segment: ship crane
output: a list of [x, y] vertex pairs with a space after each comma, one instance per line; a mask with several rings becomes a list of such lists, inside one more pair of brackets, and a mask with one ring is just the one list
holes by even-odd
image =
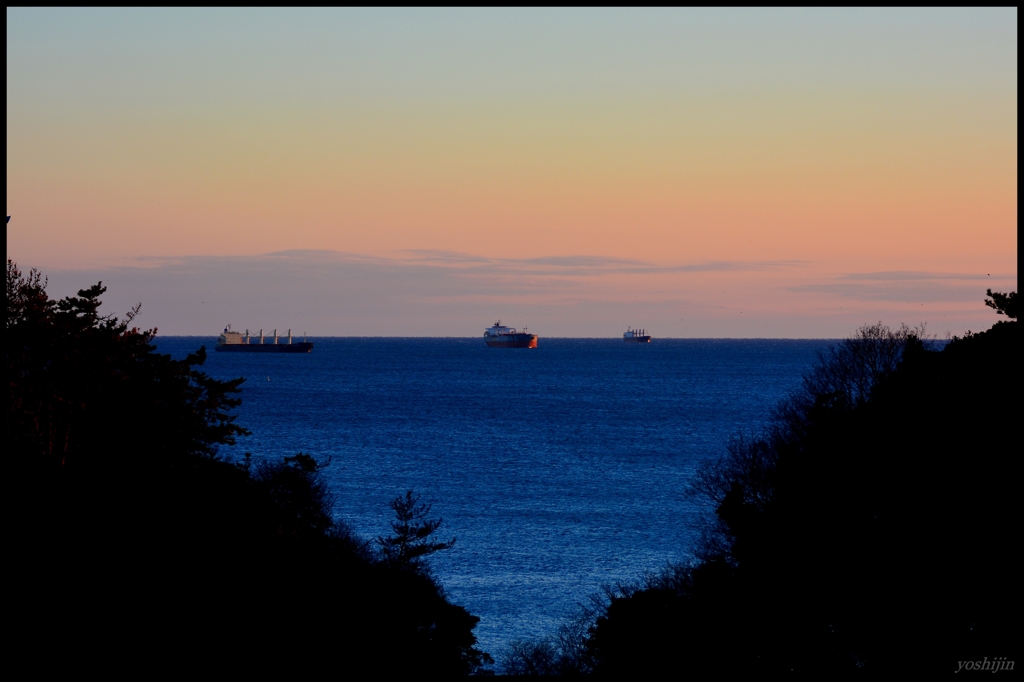
[[301, 343], [294, 342], [291, 328], [287, 333], [287, 343], [282, 343], [277, 329], [273, 329], [273, 344], [267, 343], [262, 328], [258, 335], [259, 343], [254, 343], [256, 336], [251, 334], [249, 329], [246, 329], [244, 334], [231, 330], [231, 324], [227, 324], [218, 339], [215, 351], [222, 352], [262, 352], [295, 353], [310, 353], [314, 344], [307, 341], [305, 332]]
[[626, 342], [643, 343], [650, 343], [651, 337], [646, 334], [646, 330], [642, 329], [634, 329], [630, 326], [623, 335], [623, 340]]

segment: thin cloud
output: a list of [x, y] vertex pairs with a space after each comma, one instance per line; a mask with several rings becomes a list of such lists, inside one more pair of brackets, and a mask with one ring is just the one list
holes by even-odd
[[[922, 271], [884, 271], [882, 272], [850, 273], [844, 275], [839, 279], [866, 281], [895, 281], [918, 280], [982, 280], [993, 277], [989, 274], [963, 273], [942, 273]], [[997, 275], [997, 280], [1005, 276]]]
[[886, 301], [908, 303], [959, 303], [971, 301], [980, 301], [984, 299], [984, 289], [976, 285], [957, 285], [934, 281], [925, 284], [918, 280], [893, 280], [885, 285], [876, 281], [868, 282], [842, 282], [806, 284], [789, 287], [788, 290], [794, 292], [823, 294], [864, 301]]
[[577, 255], [578, 256], [547, 257], [516, 260], [503, 259], [504, 262], [546, 266], [545, 265], [565, 267], [587, 267], [591, 268], [598, 267], [614, 268], [642, 266], [646, 267], [651, 265], [643, 261], [609, 258], [605, 257]]
[[[467, 273], [493, 273], [497, 271], [512, 273], [581, 276], [622, 273], [627, 274], [649, 274], [691, 272], [758, 271], [764, 270], [790, 268], [806, 265], [807, 261], [794, 260], [744, 261], [712, 261], [675, 265], [657, 264], [645, 261], [588, 255], [555, 256], [519, 259], [501, 258], [491, 258], [458, 252], [434, 250], [410, 250], [405, 252], [413, 255], [412, 262], [456, 267]], [[486, 270], [475, 270], [465, 266], [486, 266]], [[395, 263], [409, 262], [396, 258]]]
[[482, 276], [517, 275], [543, 277], [589, 277], [622, 274], [646, 274], [728, 272], [750, 272], [798, 268], [806, 265], [808, 261], [796, 260], [733, 261], [710, 261], [673, 265], [656, 264], [644, 261], [587, 255], [556, 256], [520, 259], [492, 258], [459, 252], [435, 250], [410, 250], [401, 252], [412, 256], [403, 258], [357, 254], [330, 250], [295, 249], [248, 256], [224, 256], [136, 257], [127, 265], [110, 266], [95, 272], [139, 269], [194, 270], [198, 268], [219, 267], [244, 270], [339, 267], [355, 266], [383, 271], [428, 272], [443, 273], [459, 278]]
[[821, 294], [864, 301], [885, 301], [907, 303], [959, 303], [983, 300], [985, 287], [1004, 286], [1016, 277], [999, 274], [956, 273], [921, 271], [879, 271], [875, 272], [845, 273], [828, 282], [805, 283], [787, 288], [792, 292]]
[[660, 268], [659, 272], [705, 272], [728, 271], [755, 271], [793, 268], [806, 265], [809, 261], [797, 260], [768, 260], [766, 261], [717, 261]]
[[495, 261], [492, 259], [472, 254], [442, 250], [418, 249], [414, 249], [401, 252], [411, 254], [414, 260], [418, 261], [451, 264], [478, 263], [490, 263]]

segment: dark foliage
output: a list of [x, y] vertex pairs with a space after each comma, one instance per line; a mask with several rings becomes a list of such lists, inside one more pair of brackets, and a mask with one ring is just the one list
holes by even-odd
[[985, 303], [987, 306], [996, 310], [997, 314], [1005, 315], [1012, 320], [1016, 320], [1018, 315], [1018, 310], [1016, 300], [1016, 292], [1011, 292], [1008, 294], [997, 292], [992, 292], [989, 288], [986, 292], [987, 297]]
[[429, 538], [441, 525], [442, 519], [429, 520], [430, 505], [419, 503], [419, 498], [411, 490], [396, 498], [389, 504], [397, 518], [391, 524], [393, 535], [376, 539], [383, 558], [387, 563], [397, 567], [423, 571], [423, 558], [438, 551], [452, 548], [455, 543], [455, 538], [445, 542], [435, 542]]
[[[715, 525], [698, 561], [675, 569], [639, 588], [616, 593], [591, 631], [589, 643], [597, 674], [641, 676], [670, 669], [694, 674], [873, 671], [952, 672], [958, 661], [1014, 655], [1018, 647], [1020, 561], [1014, 548], [1019, 536], [1017, 454], [1020, 335], [1016, 321], [998, 323], [985, 332], [952, 339], [941, 352], [927, 350], [918, 330], [868, 327], [821, 358], [799, 393], [780, 407], [772, 424], [760, 437], [735, 439], [723, 461], [707, 465], [697, 478], [696, 491], [716, 509]], [[1015, 295], [991, 294], [998, 310], [1012, 317]]]
[[50, 300], [38, 273], [32, 272], [26, 277], [8, 260], [6, 283], [7, 298], [6, 355], [11, 404], [7, 414], [8, 445], [28, 459], [24, 463], [32, 467], [64, 472], [120, 465], [125, 457], [133, 463], [165, 461], [172, 455], [215, 455], [217, 445], [234, 443], [235, 436], [246, 433], [228, 412], [240, 403], [234, 396], [242, 380], [216, 382], [195, 368], [205, 361], [204, 348], [179, 363], [157, 353], [150, 342], [157, 330], [142, 331], [128, 327], [136, 309], [124, 321], [99, 315], [101, 283], [60, 301]]
[[590, 604], [581, 606], [576, 614], [559, 628], [554, 637], [531, 641], [516, 640], [510, 643], [500, 655], [499, 662], [501, 672], [506, 675], [523, 677], [546, 676], [579, 677], [591, 674], [593, 670], [593, 663], [588, 646], [588, 631], [599, 613], [604, 614], [605, 601], [595, 596]]
[[156, 353], [151, 341], [155, 333], [128, 327], [135, 311], [122, 320], [99, 315], [100, 284], [60, 301], [49, 300], [39, 273], [24, 275], [8, 260], [7, 279], [6, 359], [10, 390], [7, 414], [8, 489], [15, 535], [8, 556], [15, 563], [11, 583], [17, 586], [12, 621], [40, 666], [112, 671], [181, 669], [286, 671], [292, 675], [329, 668], [342, 674], [461, 675], [477, 670], [487, 657], [476, 649], [472, 630], [479, 619], [446, 599], [442, 589], [425, 571], [399, 570], [331, 517], [332, 502], [314, 458], [303, 453], [276, 463], [226, 462], [216, 450], [245, 432], [231, 416], [242, 380], [218, 381], [201, 372], [204, 349], [179, 362]]

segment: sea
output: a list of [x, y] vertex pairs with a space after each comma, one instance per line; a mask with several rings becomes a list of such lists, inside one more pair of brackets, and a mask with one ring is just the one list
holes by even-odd
[[441, 522], [437, 540], [456, 539], [454, 546], [429, 557], [430, 567], [450, 598], [481, 619], [475, 631], [480, 648], [498, 658], [512, 641], [548, 638], [606, 588], [633, 583], [674, 563], [690, 560], [702, 522], [713, 512], [689, 488], [697, 466], [722, 456], [731, 437], [754, 434], [764, 427], [776, 404], [797, 388], [819, 353], [835, 341], [817, 340], [654, 339], [651, 344], [628, 344], [619, 339], [543, 338], [536, 349], [488, 349], [480, 338], [310, 338], [316, 346], [310, 354], [214, 353], [215, 337], [157, 337], [157, 351], [180, 358], [204, 345], [209, 352], [203, 369], [215, 378], [245, 377], [237, 421], [252, 433], [221, 453], [226, 458], [278, 459], [301, 452], [317, 457], [332, 492], [335, 516], [368, 540], [388, 534], [393, 514], [388, 503], [411, 489]]

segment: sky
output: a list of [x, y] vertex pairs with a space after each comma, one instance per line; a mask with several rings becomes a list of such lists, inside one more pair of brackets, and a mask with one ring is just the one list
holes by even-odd
[[1017, 9], [808, 10], [560, 9], [7, 9], [7, 253], [22, 270], [41, 269], [55, 297], [103, 280], [106, 310], [120, 315], [141, 301], [139, 324], [173, 335], [214, 335], [224, 327], [304, 331], [313, 336], [477, 336], [495, 320], [549, 337], [615, 337], [631, 325], [659, 337], [842, 338], [866, 323], [919, 324], [939, 337], [987, 328], [996, 318], [982, 303], [986, 289], [1017, 289]]

